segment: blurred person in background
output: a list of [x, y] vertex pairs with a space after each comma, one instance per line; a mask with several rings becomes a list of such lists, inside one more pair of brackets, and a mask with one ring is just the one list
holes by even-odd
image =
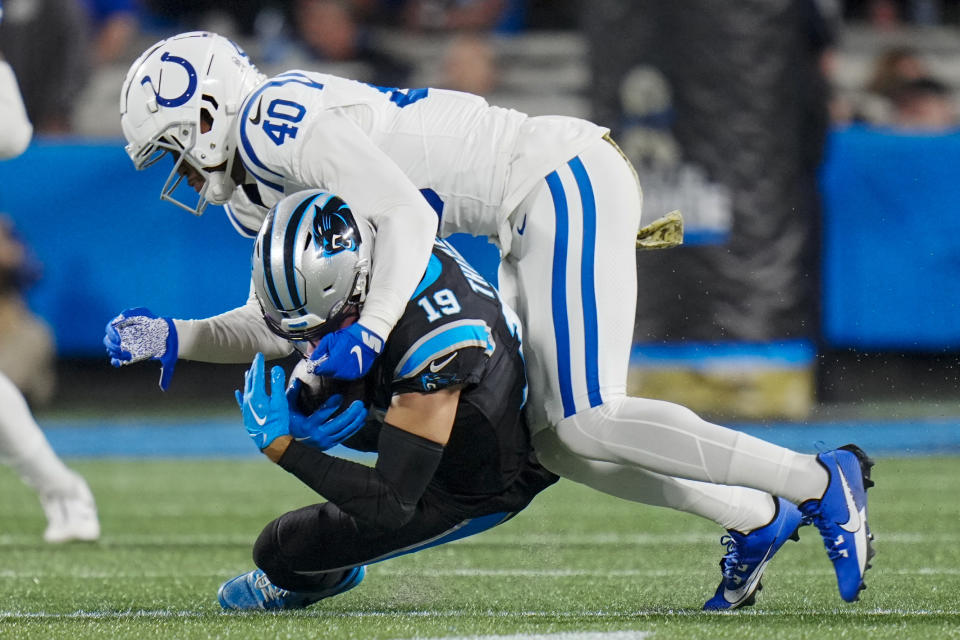
[[495, 31], [501, 33], [511, 33], [520, 31], [524, 28], [526, 4], [524, 0], [381, 0], [381, 12], [394, 24], [404, 24], [407, 28], [419, 31]]
[[225, 2], [218, 0], [136, 0], [141, 26], [148, 31], [164, 33], [194, 29], [207, 28], [212, 24], [228, 32], [247, 36], [254, 35], [256, 19], [267, 8], [289, 5], [289, 0], [232, 0]]
[[[99, 538], [100, 527], [93, 495], [84, 479], [64, 465], [53, 450], [33, 416], [26, 400], [15, 384], [5, 375], [0, 372], [0, 460], [14, 469], [25, 483], [36, 491], [48, 521], [44, 536], [46, 542], [57, 543], [73, 540], [93, 541]], [[22, 152], [30, 141], [32, 129], [11, 67], [0, 56], [0, 160], [14, 157]], [[15, 273], [22, 257], [17, 246], [7, 236], [0, 245], [5, 276]], [[4, 16], [4, 6], [0, 1], [0, 21]]]
[[438, 87], [486, 96], [494, 92], [499, 82], [499, 74], [495, 49], [489, 38], [475, 33], [463, 33], [453, 36], [444, 52], [441, 62]]
[[136, 0], [82, 0], [90, 21], [92, 33], [93, 64], [98, 65], [108, 64], [118, 60], [123, 56], [138, 33], [139, 25], [138, 8]]
[[960, 14], [960, 3], [956, 0], [844, 0], [844, 16], [847, 20], [865, 23], [877, 31], [894, 31], [906, 25], [917, 26], [933, 26], [949, 24], [956, 24]]
[[870, 76], [865, 87], [866, 91], [891, 100], [895, 90], [905, 81], [928, 76], [932, 73], [926, 60], [916, 48], [896, 46], [885, 50], [878, 54], [873, 62]]
[[79, 0], [4, 0], [4, 19], [0, 25], [0, 49], [19, 79], [24, 104], [36, 134], [64, 134], [73, 131], [73, 116], [76, 100], [88, 80], [90, 65], [89, 27], [86, 12]]
[[294, 31], [294, 46], [298, 46], [311, 63], [329, 62], [334, 63], [354, 62], [362, 64], [366, 69], [364, 80], [383, 86], [406, 86], [411, 70], [410, 66], [378, 47], [373, 35], [362, 21], [362, 12], [349, 0], [294, 0], [292, 10], [292, 23]]
[[884, 125], [890, 123], [893, 117], [894, 106], [893, 102], [895, 94], [904, 83], [931, 76], [931, 71], [927, 61], [916, 48], [897, 46], [882, 50], [873, 61], [870, 74], [863, 91], [852, 103], [852, 120], [872, 124]]
[[957, 128], [957, 112], [952, 91], [943, 83], [930, 77], [922, 77], [903, 82], [892, 94], [893, 112], [891, 123], [893, 127], [907, 132], [928, 133], [944, 133]]
[[47, 324], [28, 308], [24, 294], [41, 276], [41, 266], [17, 234], [12, 220], [0, 214], [0, 369], [20, 390], [33, 408], [47, 405], [52, 397], [55, 385], [55, 348], [52, 334]]

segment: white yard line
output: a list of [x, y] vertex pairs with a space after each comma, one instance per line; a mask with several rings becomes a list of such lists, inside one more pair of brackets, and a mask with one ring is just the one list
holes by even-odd
[[582, 632], [569, 632], [546, 634], [521, 634], [499, 635], [481, 635], [431, 638], [422, 640], [642, 640], [650, 636], [651, 632], [643, 631], [619, 631], [609, 632], [586, 631]]
[[[576, 618], [634, 619], [642, 617], [689, 617], [723, 615], [762, 617], [807, 617], [813, 613], [820, 615], [830, 614], [834, 615], [920, 617], [944, 615], [955, 616], [960, 614], [960, 609], [876, 609], [866, 610], [837, 608], [831, 611], [819, 609], [783, 611], [749, 609], [732, 612], [706, 613], [698, 609], [659, 609], [624, 611], [499, 611], [429, 610], [407, 611], [338, 611], [321, 610], [302, 612], [297, 615], [304, 617], [341, 618], [471, 618], [516, 619], [528, 621], [537, 619]], [[36, 619], [44, 620], [59, 619], [117, 619], [140, 618], [154, 619], [173, 618], [197, 618], [211, 615], [211, 613], [191, 610], [161, 610], [79, 611], [66, 613], [40, 612], [0, 611], [0, 620], [19, 619], [23, 620]], [[218, 612], [212, 615], [224, 616], [245, 615], [231, 612]], [[477, 636], [486, 640], [499, 639], [503, 636]], [[562, 640], [563, 634], [550, 637], [554, 640]], [[506, 636], [511, 637], [523, 637], [530, 640], [530, 636]], [[607, 636], [604, 640], [619, 640]], [[455, 640], [450, 637], [441, 640]]]
[[[643, 578], [663, 578], [689, 576], [689, 570], [653, 569], [627, 569], [623, 570], [587, 569], [521, 569], [419, 568], [405, 567], [401, 569], [388, 566], [374, 565], [367, 569], [372, 575], [412, 578], [451, 577], [502, 578], [610, 578], [614, 579], [638, 577]], [[79, 568], [47, 571], [0, 569], [0, 579], [41, 579], [59, 578], [101, 580], [187, 578], [225, 578], [234, 576], [240, 568], [205, 571], [147, 571], [143, 572], [90, 570]], [[960, 576], [960, 568], [931, 567], [893, 568], [875, 567], [871, 575], [910, 576]], [[813, 570], [777, 569], [777, 575], [788, 577], [809, 577], [833, 575], [833, 571], [828, 567]]]
[[[543, 534], [516, 536], [493, 534], [463, 539], [449, 544], [470, 546], [475, 545], [517, 547], [536, 545], [589, 545], [593, 546], [614, 545], [659, 546], [666, 544], [715, 544], [719, 548], [720, 531], [715, 534], [693, 533], [663, 534]], [[98, 544], [102, 546], [129, 546], [152, 545], [181, 546], [200, 545], [252, 545], [256, 536], [233, 534], [172, 534], [133, 534], [105, 535]], [[877, 536], [878, 541], [884, 544], [943, 544], [960, 543], [960, 533], [881, 532]], [[18, 545], [41, 544], [40, 535], [16, 534], [2, 534], [0, 538], [0, 547]], [[814, 528], [801, 529], [801, 535], [817, 536]]]

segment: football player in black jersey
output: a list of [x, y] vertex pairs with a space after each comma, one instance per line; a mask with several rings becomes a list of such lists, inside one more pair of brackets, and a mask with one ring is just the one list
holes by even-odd
[[[263, 355], [256, 356], [239, 399], [248, 432], [265, 455], [329, 500], [284, 514], [266, 526], [253, 547], [256, 569], [223, 583], [217, 596], [224, 609], [295, 609], [359, 585], [366, 565], [478, 533], [512, 517], [558, 478], [537, 463], [522, 410], [526, 393], [520, 324], [492, 287], [447, 243], [437, 240], [423, 278], [386, 344], [374, 346], [380, 354], [364, 381], [366, 391], [339, 413], [340, 396], [320, 399], [320, 407], [310, 416], [303, 402], [321, 381], [301, 370], [285, 394], [285, 374], [279, 366], [271, 369], [271, 394], [267, 394]], [[372, 233], [338, 197], [321, 191], [305, 191], [288, 197], [271, 210], [257, 238], [253, 260], [254, 286], [267, 323], [275, 333], [296, 343], [307, 353], [326, 333], [354, 322], [362, 307], [371, 268]], [[379, 452], [373, 467], [329, 455], [322, 450], [340, 442], [355, 449]], [[313, 363], [305, 359], [297, 369], [305, 370]]]

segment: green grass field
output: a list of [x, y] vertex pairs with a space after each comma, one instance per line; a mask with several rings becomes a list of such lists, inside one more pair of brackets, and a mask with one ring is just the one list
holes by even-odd
[[314, 501], [312, 493], [267, 460], [136, 461], [75, 461], [71, 465], [87, 477], [99, 502], [104, 535], [99, 543], [50, 546], [41, 541], [44, 518], [34, 495], [7, 468], [0, 468], [0, 629], [1, 638], [374, 638], [454, 638], [493, 636], [603, 640], [726, 638], [850, 638], [903, 640], [960, 637], [960, 475], [958, 458], [879, 459], [869, 508], [878, 552], [861, 603], [844, 604], [837, 594], [832, 569], [814, 528], [803, 528], [800, 542], [787, 544], [768, 569], [756, 607], [728, 614], [704, 614], [699, 609], [719, 581], [720, 528], [689, 516], [620, 501], [561, 480], [514, 520], [476, 537], [369, 567], [367, 579], [356, 589], [303, 611], [274, 614], [225, 614], [214, 596], [221, 581], [252, 567], [250, 546], [263, 525], [282, 511]]

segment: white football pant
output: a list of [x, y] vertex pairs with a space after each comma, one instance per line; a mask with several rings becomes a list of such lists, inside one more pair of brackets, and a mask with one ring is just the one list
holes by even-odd
[[505, 301], [518, 311], [524, 327], [524, 348], [529, 388], [527, 414], [541, 461], [556, 473], [608, 493], [639, 502], [667, 506], [707, 517], [725, 527], [745, 531], [767, 523], [773, 514], [772, 494], [797, 502], [822, 495], [827, 475], [813, 455], [803, 455], [703, 420], [692, 411], [674, 403], [626, 396], [626, 384], [636, 308], [637, 278], [635, 237], [640, 224], [642, 196], [634, 171], [617, 147], [604, 138], [542, 180], [511, 216], [513, 233], [510, 253], [501, 261], [498, 284]]
[[34, 419], [21, 392], [4, 374], [0, 373], [0, 461], [12, 467], [25, 483], [42, 495], [73, 493], [78, 477], [65, 466], [50, 446], [44, 434]]

